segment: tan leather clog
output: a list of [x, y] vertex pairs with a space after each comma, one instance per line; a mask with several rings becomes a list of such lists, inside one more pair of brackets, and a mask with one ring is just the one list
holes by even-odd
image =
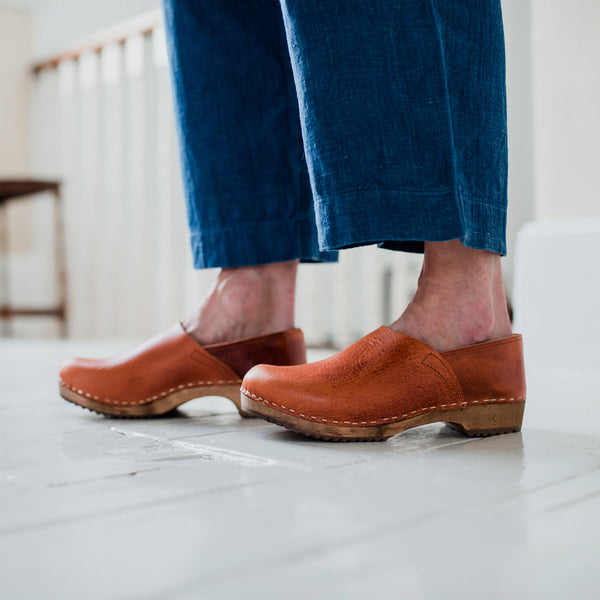
[[520, 431], [525, 401], [525, 381], [521, 335], [516, 335], [440, 353], [421, 342], [383, 326], [327, 360], [300, 366], [256, 366], [247, 373], [242, 384], [241, 406], [244, 411], [303, 434], [331, 441], [373, 441], [384, 440], [407, 429], [428, 423], [443, 422], [468, 435], [481, 436]]
[[242, 416], [248, 416], [240, 408], [240, 384], [245, 373], [253, 366], [260, 363], [283, 365], [306, 363], [306, 351], [302, 330], [296, 329], [225, 343], [202, 346], [187, 334], [179, 321], [166, 331], [127, 352], [105, 359], [72, 358], [66, 362], [60, 372], [59, 392], [67, 400], [101, 414], [120, 417], [145, 417], [161, 415], [194, 398], [211, 395], [223, 396], [233, 401]]

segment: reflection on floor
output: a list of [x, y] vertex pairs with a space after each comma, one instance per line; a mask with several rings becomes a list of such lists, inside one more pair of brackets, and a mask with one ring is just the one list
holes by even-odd
[[597, 568], [600, 557], [600, 375], [530, 373], [525, 427], [521, 433], [484, 439], [468, 439], [438, 424], [411, 430], [384, 443], [334, 444], [304, 438], [257, 420], [242, 420], [224, 399], [195, 400], [170, 417], [153, 420], [107, 420], [63, 401], [57, 396], [56, 372], [63, 359], [71, 354], [101, 356], [124, 347], [124, 342], [104, 345], [77, 342], [0, 340], [1, 441], [0, 584], [2, 598], [78, 599], [343, 598], [371, 595], [408, 599], [481, 598], [600, 598]]

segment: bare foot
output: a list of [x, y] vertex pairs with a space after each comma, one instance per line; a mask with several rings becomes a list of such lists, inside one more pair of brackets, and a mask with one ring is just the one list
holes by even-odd
[[212, 289], [205, 300], [189, 317], [182, 321], [185, 330], [202, 345], [218, 343], [286, 330], [294, 326], [294, 306], [295, 286], [298, 261], [245, 267], [222, 269]]
[[426, 242], [423, 266], [415, 296], [405, 311], [389, 328], [420, 340], [439, 351], [443, 351], [484, 341], [510, 336], [512, 332], [507, 308], [499, 255], [484, 251], [465, 248], [458, 239], [447, 242]]

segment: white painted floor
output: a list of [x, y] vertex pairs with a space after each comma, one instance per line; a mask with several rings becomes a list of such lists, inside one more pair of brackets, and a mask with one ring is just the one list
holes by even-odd
[[71, 354], [97, 356], [109, 354], [132, 344], [0, 340], [0, 482], [0, 599], [78, 599], [349, 598], [369, 596], [414, 599], [463, 599], [600, 598], [600, 375], [555, 372], [530, 374], [526, 421], [522, 433], [483, 439], [468, 439], [437, 424], [409, 431], [385, 443], [336, 444], [307, 439], [257, 420], [242, 420], [225, 400], [196, 400], [172, 417], [153, 420], [107, 420], [63, 401], [56, 392], [57, 371], [63, 359]]

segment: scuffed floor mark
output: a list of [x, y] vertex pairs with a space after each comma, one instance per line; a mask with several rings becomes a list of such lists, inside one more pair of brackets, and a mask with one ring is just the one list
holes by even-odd
[[227, 449], [216, 448], [204, 445], [190, 443], [177, 440], [170, 440], [149, 435], [129, 430], [125, 430], [115, 427], [111, 427], [111, 431], [118, 433], [127, 437], [134, 437], [146, 439], [163, 446], [167, 446], [177, 450], [185, 452], [187, 457], [199, 458], [204, 460], [211, 461], [231, 463], [248, 468], [259, 468], [273, 466], [277, 464], [276, 460]]
[[112, 474], [94, 478], [84, 479], [73, 481], [65, 481], [47, 483], [46, 488], [51, 489], [77, 485], [83, 485], [96, 482], [114, 479], [136, 476], [139, 473], [145, 473], [160, 470], [160, 467], [156, 468], [148, 469], [142, 469], [129, 472]]

